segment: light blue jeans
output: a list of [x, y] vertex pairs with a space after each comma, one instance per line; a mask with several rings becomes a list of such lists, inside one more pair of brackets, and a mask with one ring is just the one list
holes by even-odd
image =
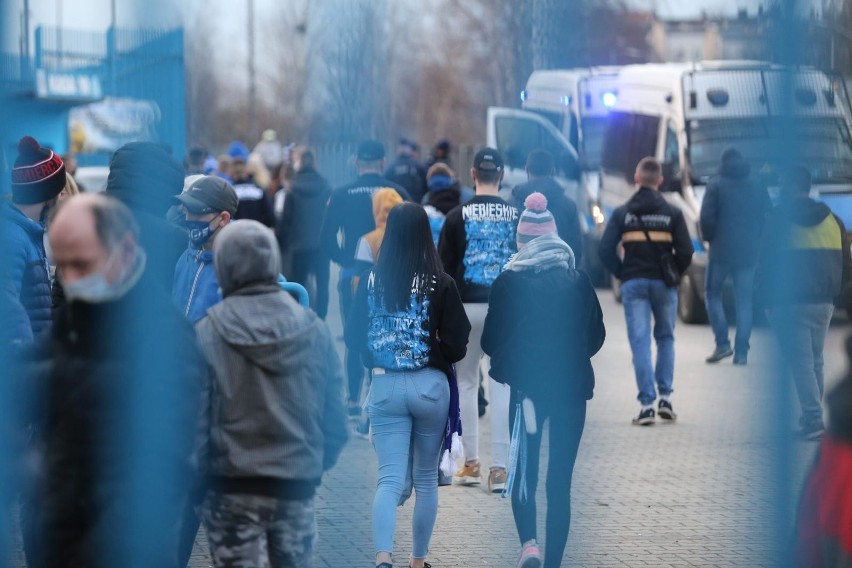
[[[631, 353], [639, 393], [638, 399], [642, 405], [652, 405], [656, 399], [658, 390], [660, 395], [668, 395], [672, 393], [674, 365], [674, 329], [677, 310], [677, 288], [667, 288], [663, 280], [639, 278], [623, 282], [621, 289]], [[654, 318], [653, 335], [657, 348], [656, 366], [652, 365], [651, 350], [651, 314]]]
[[413, 451], [412, 477], [416, 498], [412, 520], [413, 558], [426, 558], [437, 514], [438, 500], [438, 459], [446, 430], [450, 392], [446, 374], [436, 369], [428, 367], [417, 371], [374, 374], [367, 399], [366, 406], [371, 423], [373, 445], [376, 451], [379, 470], [377, 489], [373, 504], [372, 525], [375, 551], [392, 553], [397, 506], [404, 488], [409, 459], [409, 451]]

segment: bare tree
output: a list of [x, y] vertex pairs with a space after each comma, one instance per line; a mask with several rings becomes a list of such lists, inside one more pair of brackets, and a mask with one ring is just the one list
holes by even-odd
[[317, 24], [317, 33], [311, 35], [317, 46], [309, 63], [313, 68], [310, 76], [314, 93], [310, 127], [311, 137], [318, 140], [353, 141], [368, 136], [380, 138], [385, 136], [388, 116], [390, 86], [384, 74], [388, 53], [386, 21], [387, 0], [336, 0], [324, 4], [310, 15]]
[[215, 139], [211, 123], [210, 109], [215, 109], [219, 93], [219, 78], [214, 61], [209, 57], [212, 50], [212, 23], [201, 10], [187, 28], [186, 37], [186, 79], [187, 139], [191, 143], [202, 142], [209, 144]]

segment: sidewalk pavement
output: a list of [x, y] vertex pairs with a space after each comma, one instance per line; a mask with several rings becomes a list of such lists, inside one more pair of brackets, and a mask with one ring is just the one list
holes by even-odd
[[[608, 291], [599, 291], [608, 335], [604, 349], [593, 359], [597, 380], [594, 398], [589, 404], [585, 429], [575, 469], [572, 502], [572, 525], [563, 565], [583, 567], [638, 566], [729, 566], [768, 567], [778, 565], [779, 542], [789, 542], [798, 487], [815, 453], [815, 443], [794, 442], [787, 463], [793, 463], [788, 480], [782, 487], [773, 451], [776, 440], [792, 438], [798, 407], [792, 400], [788, 430], [780, 432], [767, 429], [766, 413], [778, 400], [779, 385], [785, 384], [769, 368], [771, 342], [767, 330], [756, 330], [748, 368], [735, 367], [727, 360], [711, 367], [703, 359], [712, 349], [712, 334], [708, 327], [679, 325], [676, 331], [676, 364], [674, 404], [679, 421], [643, 428], [630, 425], [638, 406], [622, 310]], [[372, 566], [371, 506], [376, 480], [376, 460], [368, 440], [352, 437], [335, 468], [325, 476], [317, 497], [319, 545], [315, 566]], [[436, 567], [514, 567], [520, 546], [514, 528], [510, 502], [479, 488], [453, 486], [439, 489], [440, 507], [428, 561]], [[833, 328], [826, 348], [826, 379], [828, 389], [846, 368], [842, 346], [847, 328]], [[397, 566], [405, 566], [410, 549], [412, 499], [398, 510], [395, 550]], [[211, 566], [202, 529], [191, 564], [195, 568]], [[487, 414], [480, 422], [483, 466], [489, 465], [489, 422]], [[329, 322], [334, 336], [340, 336], [339, 317], [333, 304]], [[539, 483], [539, 518], [544, 520], [544, 484]], [[774, 519], [782, 519], [789, 524], [777, 529]], [[543, 541], [544, 527], [540, 521], [539, 539]], [[16, 566], [23, 566], [20, 553]]]

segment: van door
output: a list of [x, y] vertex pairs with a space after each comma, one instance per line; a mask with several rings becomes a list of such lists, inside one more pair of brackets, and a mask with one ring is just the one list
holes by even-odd
[[506, 167], [503, 180], [503, 189], [509, 190], [516, 185], [527, 181], [525, 166], [527, 155], [534, 149], [544, 149], [554, 156], [557, 168], [556, 180], [566, 189], [566, 194], [576, 202], [579, 210], [583, 212], [585, 203], [583, 196], [578, 195], [580, 173], [579, 162], [576, 150], [560, 132], [547, 119], [532, 112], [507, 108], [489, 107], [487, 113], [487, 145], [497, 149], [503, 157]]

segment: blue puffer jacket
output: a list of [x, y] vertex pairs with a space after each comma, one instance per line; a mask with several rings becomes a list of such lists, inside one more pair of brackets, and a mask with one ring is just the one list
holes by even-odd
[[208, 309], [222, 300], [219, 282], [215, 273], [212, 250], [199, 250], [190, 246], [179, 258], [175, 268], [175, 273], [172, 291], [172, 296], [183, 313], [193, 324], [205, 316]]
[[0, 308], [3, 324], [0, 339], [4, 343], [14, 342], [23, 343], [30, 341], [48, 327], [52, 320], [50, 279], [44, 246], [44, 227], [28, 218], [9, 203], [1, 203], [0, 208], [0, 242], [2, 246], [0, 253]]

